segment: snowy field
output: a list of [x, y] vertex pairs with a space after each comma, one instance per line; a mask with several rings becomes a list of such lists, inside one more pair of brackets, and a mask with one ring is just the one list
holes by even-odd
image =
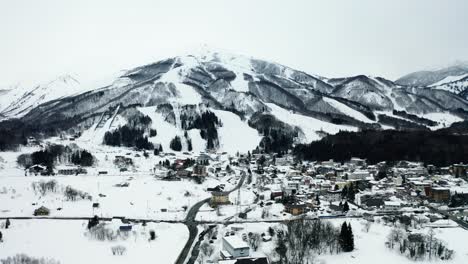
[[[384, 225], [380, 223], [373, 223], [367, 233], [364, 229], [364, 220], [360, 219], [334, 219], [329, 221], [336, 226], [340, 226], [344, 221], [351, 222], [354, 235], [356, 248], [353, 252], [334, 255], [327, 254], [316, 256], [315, 263], [326, 264], [340, 263], [347, 264], [370, 264], [374, 263], [385, 264], [404, 264], [427, 263], [423, 261], [412, 261], [396, 252], [389, 249], [385, 246], [386, 239], [392, 227]], [[455, 226], [455, 228], [446, 228], [434, 229], [436, 237], [447, 243], [448, 248], [455, 250], [454, 258], [449, 261], [434, 260], [430, 263], [464, 264], [468, 255], [468, 248], [466, 244], [468, 240], [468, 231]], [[214, 254], [209, 259], [216, 259], [222, 247], [222, 237], [228, 232], [232, 232], [231, 227], [242, 228], [242, 230], [235, 231], [234, 235], [239, 237], [250, 232], [268, 235], [268, 229], [270, 226], [274, 228], [280, 228], [282, 224], [278, 223], [273, 223], [260, 222], [256, 223], [235, 224], [226, 226], [218, 224], [215, 235], [216, 239], [213, 239]], [[276, 245], [276, 237], [273, 237], [273, 241], [261, 242], [257, 251], [251, 251], [251, 256], [257, 257], [268, 256], [272, 261], [277, 260], [278, 257], [275, 251]], [[416, 232], [428, 233], [428, 229], [417, 230]]]
[[[169, 182], [155, 179], [151, 176], [138, 176], [133, 178], [128, 176], [59, 176], [51, 177], [29, 176], [27, 177], [0, 177], [0, 216], [4, 217], [11, 216], [32, 216], [33, 210], [43, 205], [51, 210], [50, 216], [81, 216], [88, 217], [94, 215], [104, 217], [123, 216], [131, 218], [167, 220], [182, 220], [186, 214], [184, 206], [189, 207], [200, 200], [210, 197], [210, 193], [205, 188], [217, 186], [221, 181], [209, 177], [203, 184], [197, 184], [193, 181], [187, 180]], [[92, 196], [91, 200], [68, 201], [62, 192], [66, 186], [71, 186], [76, 189], [87, 193]], [[57, 190], [43, 195], [34, 191], [32, 186], [33, 182], [49, 181], [56, 180], [58, 185]], [[115, 184], [128, 183], [129, 187], [116, 187]], [[99, 208], [93, 210], [92, 203], [99, 203]], [[226, 187], [230, 188], [230, 184], [226, 182]]]
[[[413, 261], [403, 256], [398, 253], [387, 248], [384, 243], [392, 227], [376, 223], [371, 226], [368, 233], [364, 231], [363, 220], [357, 219], [347, 219], [348, 222], [351, 222], [355, 239], [356, 250], [352, 252], [335, 255], [318, 256], [322, 264], [329, 263], [364, 264], [369, 264], [378, 262], [380, 264], [392, 264], [396, 263], [403, 264], [428, 263], [423, 261]], [[455, 250], [455, 255], [453, 259], [449, 261], [432, 261], [431, 263], [465, 264], [468, 257], [468, 247], [466, 246], [468, 241], [468, 231], [458, 227], [454, 228], [446, 228], [434, 229], [436, 238], [443, 240], [447, 244], [448, 248]], [[344, 220], [339, 218], [338, 220], [330, 220], [337, 226], [341, 224]], [[417, 230], [426, 234], [429, 229]]]
[[[105, 263], [121, 264], [126, 263], [174, 263], [188, 238], [188, 229], [182, 224], [148, 223], [146, 227], [139, 225], [134, 225], [127, 238], [118, 238], [113, 241], [101, 241], [91, 237], [87, 230], [87, 221], [41, 220], [13, 220], [9, 229], [2, 229], [4, 240], [0, 245], [0, 259], [23, 253], [33, 257], [42, 258], [52, 258], [64, 264]], [[115, 246], [123, 246], [127, 249], [123, 256], [112, 255], [111, 248]], [[107, 225], [112, 230], [117, 231], [121, 222], [115, 221]], [[154, 230], [157, 237], [154, 241], [148, 242], [150, 230]]]

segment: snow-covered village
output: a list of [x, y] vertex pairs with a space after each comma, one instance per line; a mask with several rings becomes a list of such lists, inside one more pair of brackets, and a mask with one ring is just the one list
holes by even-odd
[[[243, 263], [273, 263], [286, 259], [313, 257], [321, 261], [343, 261], [347, 263], [364, 263], [374, 258], [374, 254], [385, 254], [387, 263], [411, 263], [415, 260], [449, 260], [454, 263], [462, 263], [468, 251], [464, 243], [468, 230], [468, 198], [467, 165], [455, 164], [446, 167], [426, 166], [419, 162], [402, 161], [392, 164], [381, 162], [370, 166], [365, 159], [353, 158], [343, 163], [334, 161], [312, 162], [298, 161], [290, 153], [246, 153], [206, 152], [202, 153], [167, 151], [150, 151], [86, 145], [91, 154], [90, 163], [85, 165], [75, 161], [73, 149], [87, 144], [78, 139], [54, 139], [42, 146], [29, 146], [22, 149], [25, 153], [32, 151], [32, 158], [41, 151], [63, 148], [64, 153], [55, 158], [55, 163], [65, 164], [49, 167], [36, 164], [19, 167], [17, 162], [29, 155], [16, 152], [2, 152], [2, 186], [0, 190], [2, 246], [2, 253], [12, 257], [20, 249], [33, 255], [54, 256], [65, 263], [145, 261], [150, 255], [163, 259], [165, 263], [184, 263], [185, 259], [191, 263], [237, 263], [234, 259], [242, 259]], [[296, 249], [280, 250], [298, 239], [306, 239], [314, 242]], [[348, 245], [342, 244], [343, 226], [349, 227], [352, 242]], [[73, 254], [76, 248], [88, 249], [91, 254]]]
[[0, 264], [166, 263], [171, 264], [407, 264], [465, 264], [468, 257], [468, 38], [466, 32], [468, 2], [455, 0], [327, 1], [298, 0], [291, 4], [281, 0], [125, 1], [21, 1], [0, 2], [0, 59]]

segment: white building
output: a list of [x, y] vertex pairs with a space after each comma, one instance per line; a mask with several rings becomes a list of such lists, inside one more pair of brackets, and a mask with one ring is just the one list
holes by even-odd
[[223, 237], [223, 249], [227, 251], [234, 258], [245, 257], [249, 256], [249, 251], [250, 249], [246, 242], [244, 242], [240, 237], [233, 235], [235, 236], [231, 236]]
[[386, 210], [397, 210], [401, 208], [401, 202], [395, 201], [384, 201], [384, 206]]
[[368, 171], [364, 170], [356, 170], [349, 175], [349, 179], [352, 180], [363, 180], [370, 176], [370, 173]]
[[289, 179], [291, 180], [286, 180], [283, 185], [283, 191], [287, 196], [296, 194], [298, 191], [300, 187], [301, 181], [296, 179]]
[[354, 157], [350, 159], [349, 163], [356, 167], [359, 167], [366, 166], [366, 161], [365, 159], [357, 158], [358, 157]]

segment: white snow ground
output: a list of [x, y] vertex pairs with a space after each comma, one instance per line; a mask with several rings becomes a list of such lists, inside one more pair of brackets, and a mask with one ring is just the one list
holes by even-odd
[[246, 153], [246, 152], [254, 149], [260, 142], [262, 137], [259, 135], [258, 131], [248, 125], [246, 121], [242, 121], [239, 116], [231, 112], [219, 110], [211, 110], [217, 117], [221, 119], [223, 123], [222, 127], [218, 128], [218, 136], [220, 140], [220, 151], [224, 151], [233, 154], [238, 151], [241, 153]]
[[[188, 230], [183, 224], [149, 223], [145, 228], [141, 225], [134, 225], [127, 240], [119, 239], [115, 241], [98, 241], [85, 236], [87, 229], [87, 221], [49, 220], [12, 220], [10, 229], [2, 229], [4, 243], [0, 243], [0, 259], [22, 253], [39, 258], [52, 258], [64, 264], [105, 263], [123, 264], [128, 263], [174, 263], [188, 238]], [[126, 253], [121, 256], [112, 256], [111, 247], [119, 245], [126, 247]], [[121, 224], [119, 220], [108, 224], [116, 232]], [[149, 242], [149, 230], [154, 230], [157, 236], [156, 240]]]
[[312, 141], [319, 140], [320, 136], [316, 133], [321, 130], [328, 133], [335, 134], [341, 130], [346, 131], [355, 131], [359, 130], [355, 127], [343, 125], [337, 125], [319, 120], [314, 118], [294, 113], [290, 111], [280, 107], [275, 104], [268, 103], [267, 105], [272, 109], [273, 115], [281, 121], [298, 127], [302, 130], [305, 135], [305, 139], [302, 139], [303, 141], [308, 143]]
[[454, 82], [462, 79], [468, 76], [468, 74], [462, 74], [464, 75], [452, 76], [448, 76], [441, 80], [437, 82], [430, 85], [432, 87], [438, 86], [452, 82]]
[[[96, 215], [103, 217], [124, 216], [130, 218], [168, 220], [180, 220], [184, 219], [186, 212], [183, 207], [189, 207], [200, 200], [210, 197], [210, 193], [205, 188], [217, 186], [221, 181], [209, 178], [203, 184], [199, 185], [192, 181], [167, 181], [157, 180], [152, 176], [135, 176], [133, 180], [126, 176], [57, 176], [53, 177], [29, 176], [27, 177], [1, 177], [0, 192], [0, 216], [4, 217], [13, 216], [32, 216], [34, 209], [44, 206], [51, 210], [50, 216], [90, 217]], [[32, 182], [47, 181], [56, 180], [59, 185], [57, 193], [49, 193], [43, 196], [38, 193], [33, 193]], [[92, 200], [67, 201], [62, 191], [66, 186], [70, 186], [78, 190], [86, 192], [92, 196]], [[129, 187], [115, 187], [115, 184], [129, 182]], [[98, 202], [100, 205], [98, 209], [92, 209], [93, 202]], [[98, 197], [102, 193], [107, 197]], [[161, 212], [164, 208], [168, 212]]]

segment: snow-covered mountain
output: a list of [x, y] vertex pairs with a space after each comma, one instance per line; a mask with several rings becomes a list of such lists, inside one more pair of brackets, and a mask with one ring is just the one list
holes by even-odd
[[6, 118], [17, 117], [15, 118], [21, 117], [28, 113], [30, 110], [39, 105], [50, 101], [79, 93], [83, 91], [79, 82], [73, 77], [69, 75], [63, 75], [51, 81], [31, 87], [16, 85], [4, 90], [0, 90], [0, 117]]
[[448, 67], [442, 68], [437, 70], [427, 71], [421, 71], [408, 74], [402, 77], [394, 82], [400, 85], [413, 86], [437, 86], [456, 81], [465, 77], [468, 76], [468, 62], [458, 62]]
[[447, 91], [458, 95], [464, 98], [464, 99], [468, 99], [468, 74], [464, 74], [466, 75], [457, 76], [461, 78], [457, 78], [453, 81], [441, 84], [439, 84], [431, 86], [433, 89], [437, 89]]
[[[151, 127], [159, 132], [149, 139], [154, 143], [161, 144], [166, 150], [175, 135], [188, 140], [182, 142], [183, 150], [187, 150], [189, 140], [194, 150], [203, 150], [209, 144], [205, 133], [211, 133], [197, 123], [205, 113], [214, 114], [220, 121], [216, 123], [217, 135], [215, 144], [220, 151], [245, 151], [255, 148], [260, 142], [264, 142], [267, 134], [272, 140], [284, 137], [291, 137], [300, 142], [316, 140], [328, 133], [336, 133], [341, 130], [356, 131], [363, 128], [431, 129], [446, 126], [453, 122], [463, 120], [468, 109], [468, 102], [460, 97], [444, 90], [413, 88], [398, 84], [380, 77], [360, 76], [332, 79], [305, 73], [279, 64], [242, 56], [215, 52], [204, 52], [204, 54], [175, 57], [139, 67], [128, 71], [114, 81], [111, 85], [71, 96], [71, 89], [54, 93], [55, 98], [39, 105], [25, 114], [30, 108], [9, 106], [5, 109], [27, 109], [16, 113], [11, 110], [2, 113], [19, 116], [23, 122], [41, 128], [82, 131], [82, 139], [101, 143], [105, 133], [125, 124], [133, 124], [143, 116], [151, 118]], [[79, 89], [77, 81], [70, 86]], [[36, 90], [42, 91], [39, 85]], [[269, 134], [275, 129], [274, 135]], [[62, 81], [67, 84], [72, 81]]]
[[468, 96], [468, 62], [458, 62], [450, 66], [432, 71], [422, 71], [413, 73], [406, 75], [395, 81], [395, 83], [406, 86], [415, 86], [424, 88], [428, 88], [446, 91], [460, 96], [467, 100]]

